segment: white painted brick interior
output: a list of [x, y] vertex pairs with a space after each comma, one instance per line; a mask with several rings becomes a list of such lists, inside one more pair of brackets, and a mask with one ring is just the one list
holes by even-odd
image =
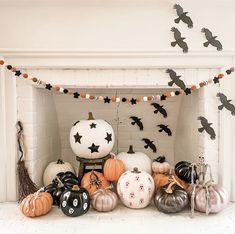
[[[98, 101], [83, 101], [74, 99], [66, 95], [55, 93], [51, 93], [46, 90], [34, 87], [25, 80], [17, 80], [18, 107], [18, 117], [23, 122], [25, 129], [25, 138], [28, 149], [27, 164], [29, 171], [36, 183], [41, 184], [42, 175], [44, 169], [49, 162], [61, 157], [65, 160], [71, 162], [76, 169], [78, 165], [69, 144], [69, 135], [70, 129], [74, 122], [80, 119], [86, 119], [89, 111], [93, 112], [95, 117], [105, 119], [110, 122], [114, 129], [116, 136], [115, 145], [113, 151], [117, 153], [122, 151], [126, 151], [129, 145], [133, 144], [136, 150], [145, 152], [152, 158], [162, 154], [166, 155], [171, 164], [173, 164], [180, 160], [196, 161], [199, 153], [203, 152], [206, 158], [212, 165], [216, 179], [218, 171], [218, 141], [219, 117], [217, 109], [217, 100], [214, 98], [219, 89], [219, 86], [208, 86], [205, 93], [203, 88], [188, 97], [183, 96], [172, 98], [162, 102], [168, 113], [168, 118], [164, 119], [161, 115], [153, 113], [154, 109], [149, 103], [140, 103], [134, 106], [122, 103], [113, 103], [108, 105]], [[121, 96], [136, 96], [161, 92], [169, 88], [167, 85], [169, 78], [164, 69], [132, 69], [94, 70], [32, 70], [28, 72], [54, 84], [61, 84], [82, 91], [86, 91], [93, 94], [110, 95], [115, 93]], [[187, 85], [191, 85], [197, 82], [205, 80], [217, 73], [217, 70], [203, 69], [176, 69], [177, 73], [181, 74], [183, 79]], [[217, 133], [217, 138], [213, 143], [205, 133], [200, 134], [196, 131], [199, 125], [198, 116], [198, 112], [209, 119], [212, 123]], [[141, 140], [144, 136], [155, 141], [158, 149], [157, 155], [148, 150], [144, 149], [144, 144]], [[132, 114], [142, 118], [144, 125], [144, 132], [138, 130], [137, 126], [132, 126], [129, 118]], [[168, 124], [173, 133], [173, 137], [168, 137], [163, 133], [159, 133], [156, 125], [161, 123]], [[158, 89], [154, 90], [155, 85]]]

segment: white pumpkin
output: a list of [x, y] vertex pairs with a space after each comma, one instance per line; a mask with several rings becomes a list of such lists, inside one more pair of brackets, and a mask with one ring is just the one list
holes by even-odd
[[70, 132], [70, 144], [74, 154], [82, 158], [92, 159], [101, 158], [106, 156], [112, 151], [114, 143], [114, 132], [112, 127], [109, 123], [104, 120], [99, 119], [97, 120], [94, 119], [90, 111], [88, 120], [81, 120], [75, 123]]
[[52, 183], [52, 181], [56, 176], [58, 173], [63, 172], [69, 171], [74, 173], [74, 170], [70, 163], [64, 161], [60, 159], [57, 159], [59, 160], [49, 163], [44, 172], [43, 176], [43, 180], [44, 186], [46, 186]]
[[150, 174], [151, 174], [151, 159], [145, 154], [141, 152], [135, 152], [133, 151], [133, 147], [131, 144], [128, 152], [122, 152], [117, 155], [117, 158], [123, 161], [126, 171], [129, 171], [136, 167], [141, 171], [145, 171]]
[[137, 169], [139, 168], [135, 168], [131, 171], [128, 171], [122, 174], [122, 175], [119, 179], [117, 185], [117, 191], [120, 198], [120, 199], [125, 206], [136, 209], [143, 208], [147, 206], [148, 206], [151, 201], [155, 188], [153, 178], [147, 173], [143, 171], [142, 172]]

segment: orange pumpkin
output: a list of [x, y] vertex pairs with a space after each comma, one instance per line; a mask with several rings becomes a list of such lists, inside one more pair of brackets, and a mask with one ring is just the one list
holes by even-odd
[[154, 174], [153, 177], [156, 189], [157, 189], [163, 186], [168, 184], [169, 183], [169, 179], [168, 175], [162, 174]]
[[45, 192], [38, 191], [38, 192], [29, 195], [25, 198], [24, 198], [19, 207], [21, 211], [25, 216], [30, 217], [36, 217], [41, 216], [46, 214], [51, 210], [53, 202], [53, 198], [52, 197], [49, 193]]
[[85, 174], [84, 175], [81, 181], [81, 187], [85, 188], [89, 193], [90, 196], [99, 189], [104, 189], [110, 186], [110, 184], [106, 179], [102, 173], [92, 170], [92, 171]]
[[[170, 181], [170, 175], [162, 174], [154, 174], [153, 177], [155, 184], [156, 189], [157, 189], [170, 183], [169, 179]], [[176, 176], [175, 173], [172, 175], [177, 182], [186, 190], [188, 188], [189, 184], [183, 181]]]
[[121, 175], [125, 172], [125, 166], [122, 160], [117, 159], [115, 155], [113, 155], [113, 158], [108, 159], [105, 163], [103, 171], [106, 179], [113, 182], [113, 181], [117, 181]]

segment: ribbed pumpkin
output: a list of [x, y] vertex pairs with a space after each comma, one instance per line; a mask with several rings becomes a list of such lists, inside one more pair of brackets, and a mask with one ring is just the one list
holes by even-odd
[[89, 193], [90, 196], [99, 189], [104, 189], [110, 186], [110, 184], [106, 179], [103, 174], [94, 170], [90, 171], [92, 172], [87, 172], [83, 177], [81, 181], [81, 187], [85, 188]]
[[91, 204], [92, 202], [92, 207], [96, 210], [102, 212], [107, 212], [111, 211], [116, 208], [118, 200], [118, 198], [116, 194], [110, 190], [108, 189], [100, 189], [98, 190], [92, 194], [91, 199], [92, 199]]
[[157, 157], [154, 161], [153, 159], [152, 167], [152, 171], [156, 173], [169, 173], [171, 169], [171, 166], [170, 165], [166, 160], [165, 156], [161, 156]]
[[53, 198], [52, 197], [49, 193], [45, 192], [38, 191], [38, 192], [29, 195], [25, 198], [24, 198], [19, 207], [21, 211], [25, 216], [30, 217], [36, 217], [41, 216], [46, 214], [51, 210], [53, 202]]
[[117, 159], [116, 154], [115, 156], [113, 153], [112, 158], [108, 159], [105, 163], [103, 171], [104, 173], [105, 178], [110, 181], [113, 182], [113, 181], [117, 181], [121, 175], [125, 172], [125, 166], [122, 160]]

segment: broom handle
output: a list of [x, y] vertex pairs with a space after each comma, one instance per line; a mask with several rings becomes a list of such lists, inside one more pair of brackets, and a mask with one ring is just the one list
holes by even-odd
[[23, 151], [24, 146], [23, 131], [23, 127], [21, 122], [19, 120], [17, 123], [17, 128], [18, 130], [17, 135], [18, 147], [20, 154], [20, 156], [18, 162], [22, 161], [22, 160], [24, 156], [24, 149]]

